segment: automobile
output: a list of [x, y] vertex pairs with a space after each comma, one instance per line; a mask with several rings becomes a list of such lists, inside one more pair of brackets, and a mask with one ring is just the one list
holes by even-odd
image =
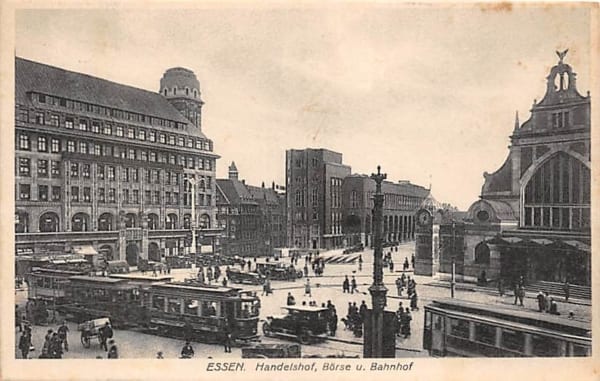
[[309, 344], [323, 340], [327, 337], [328, 331], [328, 315], [329, 311], [327, 308], [311, 306], [286, 306], [281, 308], [287, 313], [279, 315], [272, 315], [267, 317], [262, 326], [263, 334], [267, 337], [281, 337], [296, 340], [301, 344]]
[[363, 244], [359, 244], [343, 250], [343, 254], [349, 254], [353, 253], [360, 252], [364, 251], [364, 246]]
[[249, 272], [245, 272], [235, 268], [231, 268], [226, 270], [226, 275], [228, 280], [233, 283], [260, 285], [265, 283], [265, 277], [259, 273]]
[[295, 280], [302, 277], [303, 275], [302, 271], [294, 269], [292, 265], [287, 265], [283, 263], [276, 260], [274, 261], [257, 261], [255, 264], [256, 268], [256, 272], [272, 280]]

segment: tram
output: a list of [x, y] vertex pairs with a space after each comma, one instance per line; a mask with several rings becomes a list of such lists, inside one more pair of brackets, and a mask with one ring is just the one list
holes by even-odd
[[257, 327], [259, 318], [260, 302], [255, 292], [241, 290], [236, 288], [215, 286], [189, 281], [158, 284], [152, 285], [144, 294], [142, 303], [150, 312], [150, 329], [158, 329], [160, 333], [169, 336], [187, 336], [191, 334], [193, 339], [204, 342], [217, 342], [222, 339], [225, 332], [229, 332], [233, 340], [250, 341], [258, 338]]
[[76, 272], [61, 271], [50, 269], [38, 269], [28, 275], [30, 301], [44, 309], [49, 308], [62, 314], [68, 319], [78, 323], [101, 318], [109, 318], [114, 328], [133, 328], [145, 332], [174, 337], [184, 337], [203, 342], [218, 342], [226, 332], [231, 334], [232, 339], [242, 341], [250, 341], [258, 338], [257, 331], [260, 307], [260, 300], [254, 292], [234, 288], [209, 285], [193, 281], [173, 282], [171, 276], [141, 276], [137, 274], [116, 274], [109, 276], [91, 276]]
[[432, 356], [465, 357], [570, 357], [591, 356], [591, 324], [561, 317], [514, 308], [493, 306], [453, 299], [442, 299], [434, 301], [425, 307], [423, 346]]

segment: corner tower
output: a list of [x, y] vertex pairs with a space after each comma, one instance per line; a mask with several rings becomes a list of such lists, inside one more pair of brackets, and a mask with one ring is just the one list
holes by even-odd
[[195, 126], [201, 131], [201, 110], [204, 103], [201, 99], [200, 84], [194, 72], [188, 69], [180, 67], [167, 69], [160, 81], [160, 93], [185, 117]]

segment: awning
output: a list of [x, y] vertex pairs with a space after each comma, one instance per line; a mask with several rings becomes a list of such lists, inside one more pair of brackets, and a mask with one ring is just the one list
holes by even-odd
[[84, 245], [82, 246], [74, 246], [72, 247], [73, 253], [75, 253], [81, 255], [98, 255], [98, 252], [90, 245]]
[[591, 253], [591, 246], [579, 241], [574, 240], [570, 240], [568, 241], [563, 241], [563, 243], [573, 247], [579, 250]]
[[540, 239], [531, 239], [530, 241], [540, 245], [548, 245], [553, 243], [553, 241], [548, 239], [542, 238], [538, 238]]

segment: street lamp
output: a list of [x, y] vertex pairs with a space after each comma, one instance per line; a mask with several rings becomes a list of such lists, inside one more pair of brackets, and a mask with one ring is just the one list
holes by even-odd
[[387, 289], [384, 284], [383, 279], [382, 247], [383, 221], [383, 210], [384, 196], [382, 192], [381, 185], [387, 176], [380, 172], [381, 167], [377, 166], [378, 173], [370, 176], [376, 183], [376, 191], [374, 197], [373, 222], [374, 243], [374, 257], [373, 284], [369, 287], [369, 291], [372, 297], [372, 308], [370, 330], [370, 342], [371, 346], [370, 351], [370, 358], [379, 358], [383, 357], [384, 309], [386, 305], [386, 297]]
[[196, 256], [196, 230], [195, 232], [196, 224], [195, 198], [196, 190], [196, 179], [192, 178], [186, 176], [184, 179], [191, 184], [192, 190], [191, 199], [191, 203], [192, 217], [190, 223], [190, 227], [192, 235], [192, 241], [191, 246], [190, 253], [193, 258], [195, 264]]

